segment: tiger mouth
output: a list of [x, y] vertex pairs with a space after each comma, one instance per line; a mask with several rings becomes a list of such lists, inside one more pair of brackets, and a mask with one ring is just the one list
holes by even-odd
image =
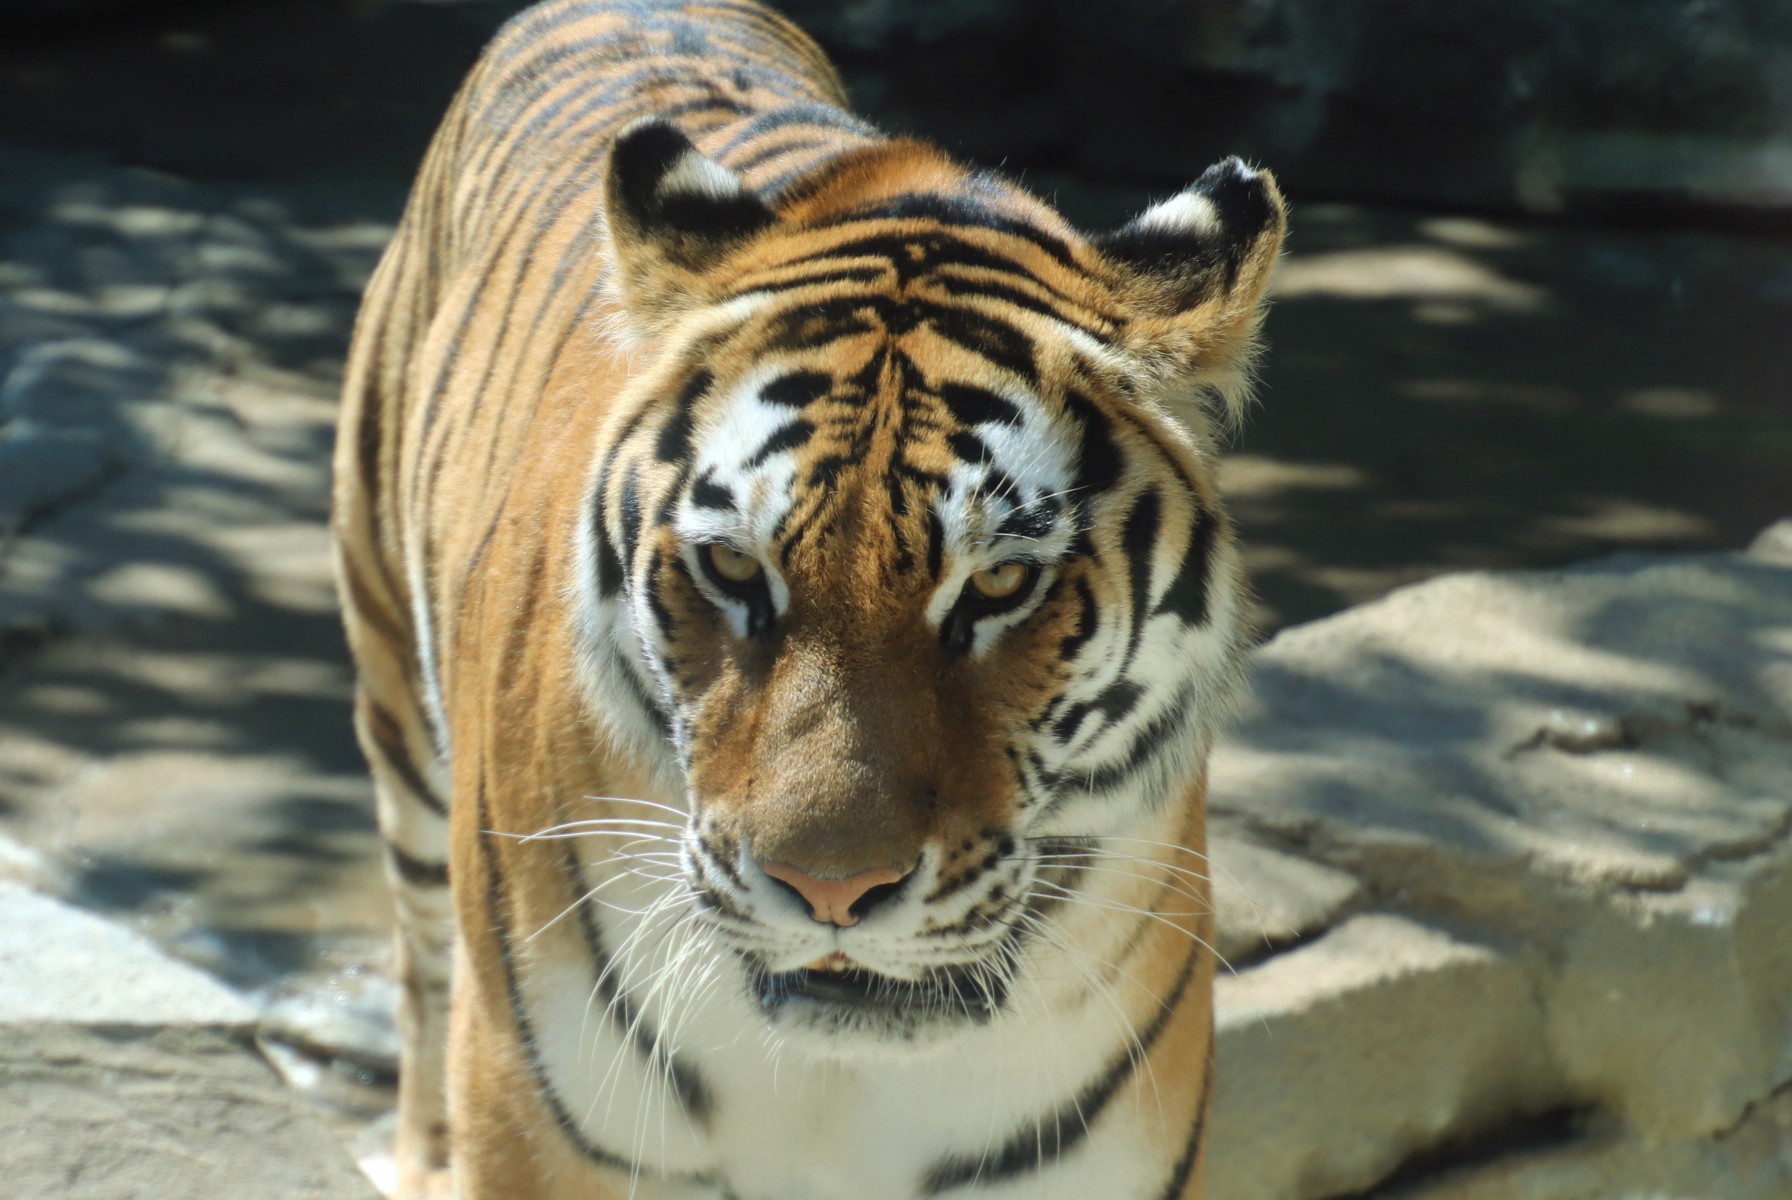
[[987, 1022], [999, 1011], [1005, 998], [1006, 981], [1001, 974], [967, 964], [931, 968], [920, 979], [902, 979], [871, 970], [836, 952], [791, 971], [772, 972], [757, 964], [751, 971], [758, 1001], [769, 1017], [797, 1010], [840, 1013], [851, 1012], [909, 1018], [920, 1016]]

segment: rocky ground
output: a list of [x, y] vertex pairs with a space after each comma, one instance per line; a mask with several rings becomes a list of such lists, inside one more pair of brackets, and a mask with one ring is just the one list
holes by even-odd
[[[453, 72], [420, 65], [419, 15], [349, 17], [314, 46], [338, 74], [393, 64], [373, 106], [343, 111], [252, 57], [297, 6], [271, 3], [124, 33], [102, 46], [0, 47], [0, 833], [0, 872], [106, 917], [230, 984], [253, 1014], [161, 1021], [171, 1032], [93, 1054], [94, 1087], [178, 1042], [247, 1088], [246, 1037], [320, 1099], [351, 1138], [380, 1115], [392, 1066], [382, 892], [366, 786], [347, 726], [348, 672], [334, 612], [323, 527], [334, 392], [357, 292], [392, 227], [415, 148], [360, 129], [401, 128], [415, 142]], [[1554, 575], [1456, 576], [1279, 636], [1259, 654], [1260, 708], [1230, 745], [1215, 777], [1226, 952], [1240, 972], [1222, 983], [1224, 1098], [1216, 1122], [1215, 1197], [1607, 1197], [1658, 1180], [1693, 1196], [1785, 1196], [1787, 929], [1788, 586], [1782, 566], [1733, 556], [1620, 562]], [[1716, 233], [1623, 231], [1308, 204], [1299, 195], [1259, 408], [1224, 468], [1272, 629], [1296, 625], [1450, 571], [1559, 565], [1614, 550], [1735, 549], [1792, 506], [1792, 363], [1782, 345], [1792, 306], [1792, 244]], [[1142, 196], [1113, 182], [1035, 174], [1031, 181], [1091, 224], [1120, 219]], [[428, 47], [470, 55], [476, 21], [461, 15]], [[116, 1013], [42, 1035], [88, 1044]], [[38, 1052], [11, 1038], [0, 999], [0, 1053], [17, 1063]], [[122, 130], [130, 153], [102, 152], [98, 133]], [[1727, 1171], [1764, 1183], [1712, 1191]]]
[[1254, 708], [1215, 758], [1212, 790], [1222, 946], [1238, 969], [1218, 983], [1220, 1093], [1214, 1116], [1213, 1195], [1231, 1200], [1304, 1200], [1351, 1195], [1545, 1200], [1663, 1195], [1764, 1200], [1792, 1194], [1792, 520], [1773, 527], [1748, 555], [1617, 555], [1561, 571], [1449, 575], [1277, 636], [1257, 653]]

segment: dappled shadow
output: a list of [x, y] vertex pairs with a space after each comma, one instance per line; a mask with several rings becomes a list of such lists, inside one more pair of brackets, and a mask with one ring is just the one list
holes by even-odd
[[1689, 549], [1738, 547], [1792, 504], [1792, 362], [1782, 351], [1783, 332], [1792, 316], [1792, 243], [1690, 234], [1641, 234], [1297, 206], [1279, 298], [1268, 323], [1260, 403], [1236, 444], [1226, 483], [1273, 626], [1311, 618], [1445, 570], [1558, 564], [1622, 548]]
[[1532, 861], [1548, 874], [1640, 890], [1674, 890], [1698, 861], [1757, 853], [1785, 835], [1792, 820], [1792, 681], [1786, 674], [1792, 618], [1792, 568], [1729, 554], [1680, 559], [1632, 554], [1551, 575], [1457, 578], [1282, 635], [1258, 653], [1252, 714], [1218, 753], [1213, 787], [1214, 808], [1282, 838], [1323, 847], [1340, 835], [1428, 860], [1440, 872]]
[[10, 832], [53, 853], [78, 900], [115, 913], [216, 968], [231, 943], [260, 936], [309, 944], [378, 941], [386, 916], [368, 786], [349, 728], [350, 671], [334, 600], [325, 527], [336, 388], [358, 291], [390, 230], [355, 199], [326, 204], [4, 151], [11, 189], [0, 238], [0, 453], [57, 468], [57, 455], [96, 452], [105, 467], [74, 485], [56, 468], [0, 488], [0, 804]]

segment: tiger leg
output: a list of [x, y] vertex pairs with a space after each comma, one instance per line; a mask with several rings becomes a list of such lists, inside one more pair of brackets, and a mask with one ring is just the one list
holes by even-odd
[[[1185, 991], [1185, 998], [1148, 1060], [1150, 1071], [1139, 1087], [1151, 1089], [1151, 1104], [1160, 1122], [1160, 1136], [1175, 1152], [1162, 1193], [1164, 1200], [1206, 1200], [1206, 1136], [1214, 1078], [1214, 1034], [1212, 997], [1215, 956], [1203, 949], [1195, 953], [1193, 976]], [[1211, 946], [1214, 940], [1213, 917], [1207, 912], [1195, 920], [1197, 947]], [[1196, 884], [1204, 907], [1208, 907], [1205, 885]]]
[[421, 716], [411, 704], [387, 706], [374, 699], [364, 686], [356, 702], [356, 728], [374, 779], [379, 822], [386, 846], [386, 866], [396, 913], [396, 973], [400, 986], [397, 1015], [400, 1044], [399, 1091], [394, 1155], [396, 1200], [445, 1200], [449, 1197], [446, 1057], [455, 920], [447, 883], [447, 809], [429, 778], [434, 757]]
[[[457, 1200], [669, 1200], [650, 1180], [600, 1164], [581, 1152], [568, 1125], [583, 1114], [560, 1109], [543, 1090], [538, 1035], [519, 1024], [515, 971], [554, 958], [552, 943], [534, 942], [526, 956], [519, 956], [513, 935], [519, 906], [527, 910], [533, 885], [545, 872], [528, 870], [529, 861], [546, 858], [539, 850], [483, 837], [467, 818], [480, 810], [469, 803], [456, 832], [455, 863], [461, 956], [454, 979], [449, 1058], [450, 1109], [454, 1115], [454, 1173]], [[535, 912], [521, 924], [538, 927], [541, 913]]]

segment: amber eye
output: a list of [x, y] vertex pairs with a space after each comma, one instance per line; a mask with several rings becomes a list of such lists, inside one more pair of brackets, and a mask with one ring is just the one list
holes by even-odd
[[762, 574], [763, 568], [757, 559], [724, 544], [715, 543], [709, 545], [706, 550], [710, 564], [716, 574], [726, 581], [739, 584], [752, 582]]
[[969, 581], [973, 590], [985, 600], [1000, 601], [1011, 599], [1019, 593], [1028, 581], [1031, 573], [1027, 564], [1011, 561], [972, 574]]

